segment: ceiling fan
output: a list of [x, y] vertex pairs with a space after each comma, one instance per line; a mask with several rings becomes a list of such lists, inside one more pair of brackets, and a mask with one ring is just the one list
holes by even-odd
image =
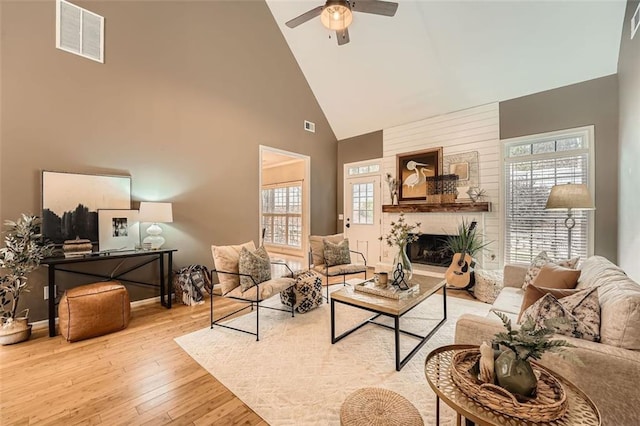
[[344, 45], [350, 41], [349, 36], [348, 27], [352, 22], [353, 18], [352, 11], [388, 16], [394, 16], [398, 7], [398, 3], [378, 0], [327, 0], [324, 6], [319, 6], [304, 13], [297, 17], [292, 19], [284, 24], [291, 28], [294, 28], [320, 15], [322, 24], [330, 30], [335, 30], [338, 45]]

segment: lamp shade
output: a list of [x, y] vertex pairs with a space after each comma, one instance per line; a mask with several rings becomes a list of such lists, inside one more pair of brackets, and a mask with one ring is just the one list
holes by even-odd
[[173, 222], [172, 209], [172, 204], [164, 202], [140, 202], [139, 219], [142, 222], [165, 223], [169, 223]]
[[562, 210], [566, 209], [579, 210], [594, 210], [595, 208], [589, 190], [585, 184], [561, 184], [553, 186], [547, 201], [545, 209], [550, 210]]
[[340, 31], [345, 29], [352, 23], [353, 17], [352, 12], [347, 2], [343, 0], [327, 1], [327, 3], [321, 13], [321, 21], [324, 26], [330, 30]]

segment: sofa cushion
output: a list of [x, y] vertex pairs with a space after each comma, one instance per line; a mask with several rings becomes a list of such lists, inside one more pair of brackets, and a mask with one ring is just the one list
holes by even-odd
[[551, 262], [549, 262], [542, 267], [532, 284], [539, 287], [549, 288], [570, 289], [574, 289], [576, 286], [581, 273], [581, 270], [567, 268]]
[[558, 318], [568, 319], [568, 323], [557, 328], [557, 333], [581, 339], [597, 342], [600, 340], [600, 308], [598, 300], [598, 291], [595, 289], [586, 289], [574, 294], [559, 300], [549, 293], [546, 294], [526, 310], [523, 313], [520, 320], [521, 323], [530, 318], [534, 321], [537, 327], [544, 327], [546, 320]]
[[[251, 241], [240, 245], [220, 246], [212, 246], [212, 253], [216, 270], [234, 273], [239, 273], [239, 257], [242, 246], [252, 251], [256, 248], [254, 243]], [[222, 294], [223, 296], [240, 285], [239, 275], [219, 273], [217, 274]]]
[[520, 311], [521, 306], [524, 294], [524, 290], [520, 288], [505, 287], [500, 293], [493, 304], [491, 311], [496, 311], [513, 314], [517, 317]]
[[524, 296], [520, 310], [520, 314], [518, 317], [518, 322], [522, 316], [523, 312], [540, 299], [549, 293], [553, 295], [556, 299], [560, 299], [567, 296], [574, 294], [583, 290], [575, 289], [567, 289], [549, 288], [539, 287], [535, 285], [529, 285], [525, 291]]
[[242, 247], [239, 256], [239, 273], [251, 275], [251, 277], [244, 276], [240, 276], [240, 286], [243, 292], [255, 285], [271, 279], [271, 265], [269, 255], [264, 247], [261, 246], [254, 251], [250, 251], [246, 247]]
[[599, 285], [608, 283], [612, 279], [620, 277], [626, 277], [625, 273], [621, 268], [602, 256], [591, 256], [581, 263], [581, 274], [579, 278], [577, 288], [585, 288], [594, 287]]
[[545, 251], [542, 251], [534, 258], [526, 273], [523, 285], [523, 289], [526, 289], [527, 286], [533, 283], [543, 266], [550, 262], [552, 262], [564, 267], [571, 268], [575, 268], [579, 260], [579, 257], [563, 260], [553, 260], [549, 257]]
[[312, 235], [309, 237], [311, 256], [312, 254], [312, 261], [314, 266], [324, 265], [325, 261], [324, 254], [324, 240], [326, 240], [334, 243], [338, 243], [344, 239], [344, 237], [342, 233], [333, 235], [325, 236], [318, 236]]
[[350, 264], [351, 260], [349, 248], [349, 243], [348, 239], [344, 239], [338, 243], [335, 243], [325, 239], [323, 242], [323, 254], [325, 259], [325, 263], [330, 267], [332, 266]]

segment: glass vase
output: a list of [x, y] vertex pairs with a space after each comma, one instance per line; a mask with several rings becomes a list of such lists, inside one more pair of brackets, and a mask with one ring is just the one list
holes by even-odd
[[407, 243], [405, 242], [398, 246], [399, 250], [394, 259], [394, 271], [398, 264], [401, 264], [402, 271], [404, 274], [404, 280], [408, 283], [411, 279], [413, 275], [413, 271], [412, 264], [407, 253]]

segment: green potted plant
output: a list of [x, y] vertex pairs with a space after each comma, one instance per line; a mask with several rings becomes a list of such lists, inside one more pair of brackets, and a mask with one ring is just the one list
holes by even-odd
[[463, 219], [458, 228], [458, 235], [449, 235], [445, 243], [446, 247], [451, 250], [452, 253], [467, 253], [472, 257], [491, 243], [491, 242], [482, 243], [482, 234], [478, 233], [473, 221], [470, 222]]
[[52, 255], [53, 245], [43, 243], [40, 231], [40, 221], [38, 217], [32, 215], [22, 214], [17, 221], [5, 221], [5, 225], [9, 227], [4, 239], [4, 247], [0, 248], [0, 267], [2, 275], [0, 279], [0, 344], [7, 344], [16, 343], [30, 338], [31, 325], [28, 325], [28, 309], [21, 312], [26, 312], [23, 318], [19, 317], [18, 307], [21, 293], [27, 290], [27, 275], [38, 267], [43, 258]]
[[495, 335], [493, 343], [506, 348], [496, 359], [494, 365], [495, 376], [499, 385], [515, 395], [530, 397], [534, 395], [537, 387], [537, 380], [530, 363], [530, 359], [539, 360], [544, 352], [555, 352], [566, 357], [567, 354], [563, 352], [565, 348], [574, 346], [564, 340], [551, 340], [551, 336], [555, 333], [557, 329], [564, 321], [557, 319], [545, 320], [545, 327], [536, 327], [535, 323], [531, 317], [527, 317], [518, 330], [512, 328], [511, 321], [506, 315], [500, 312], [494, 312], [504, 324], [506, 331]]

